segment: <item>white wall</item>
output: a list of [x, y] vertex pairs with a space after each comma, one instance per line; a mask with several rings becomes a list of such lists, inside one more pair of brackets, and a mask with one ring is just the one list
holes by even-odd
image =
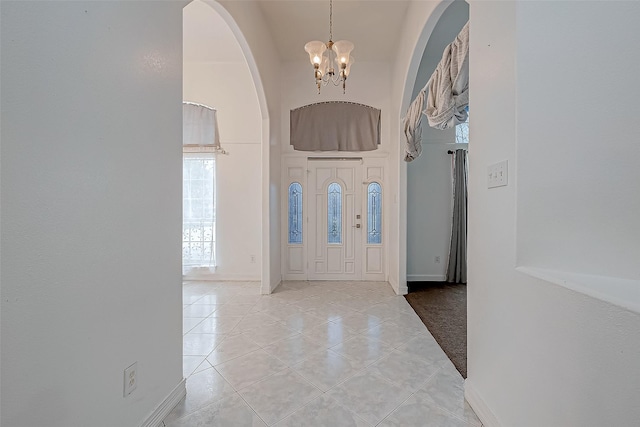
[[263, 121], [262, 136], [263, 143], [262, 148], [262, 213], [262, 253], [263, 261], [268, 265], [262, 264], [262, 293], [270, 293], [281, 282], [280, 241], [280, 182], [281, 178], [280, 155], [280, 65], [276, 48], [257, 1], [223, 1], [218, 4], [212, 0], [205, 0], [220, 12], [227, 14], [235, 22], [231, 29], [236, 35], [245, 55], [256, 87]]
[[[455, 129], [440, 130], [429, 127], [427, 117], [422, 118], [422, 155], [407, 165], [407, 227], [410, 232], [407, 235], [407, 280], [412, 281], [445, 281], [451, 234], [452, 204], [452, 157], [447, 151], [463, 147], [455, 146]], [[468, 4], [463, 1], [457, 1], [449, 5], [438, 21], [424, 50], [413, 89], [412, 98], [413, 100], [426, 83], [440, 61], [445, 47], [453, 41], [468, 20]], [[440, 262], [436, 262], [435, 258], [439, 256]]]
[[[627, 23], [629, 15], [638, 17], [638, 9], [628, 10], [630, 3], [595, 2], [586, 7], [583, 2], [519, 3], [477, 1], [470, 4], [470, 63], [473, 118], [470, 124], [469, 235], [468, 332], [468, 372], [466, 395], [486, 426], [571, 426], [635, 425], [640, 417], [640, 373], [638, 366], [640, 318], [638, 314], [516, 271], [516, 245], [522, 233], [546, 233], [543, 227], [556, 226], [532, 221], [516, 226], [519, 200], [536, 200], [548, 204], [555, 200], [561, 205], [574, 176], [583, 174], [571, 166], [572, 175], [545, 188], [533, 188], [534, 182], [527, 177], [528, 170], [548, 171], [556, 162], [557, 153], [538, 137], [532, 145], [533, 132], [555, 139], [567, 137], [567, 131], [556, 125], [557, 102], [565, 105], [567, 114], [572, 114], [566, 100], [585, 100], [585, 92], [598, 95], [601, 85], [612, 90], [619, 81], [633, 81], [635, 74], [632, 61], [612, 81], [594, 80], [595, 69], [606, 64], [610, 48], [618, 59], [627, 58], [624, 46], [638, 45], [638, 34]], [[591, 125], [595, 113], [606, 119], [634, 108], [637, 89], [632, 87], [626, 97], [597, 98], [598, 109], [584, 116], [563, 118], [586, 143], [581, 155], [584, 168], [609, 155], [592, 148], [604, 129], [612, 143], [607, 149], [620, 144], [628, 151], [633, 150], [621, 137], [625, 136], [624, 128], [610, 128], [604, 120], [599, 127]], [[509, 186], [487, 190], [485, 173], [488, 165], [505, 159], [509, 160]], [[530, 67], [533, 54], [540, 70], [547, 68], [549, 72], [570, 63], [584, 65], [569, 76], [560, 74], [556, 80], [543, 79], [520, 67], [523, 63]], [[635, 167], [620, 160], [615, 176], [631, 180], [638, 176]], [[577, 268], [573, 254], [556, 253], [560, 268]], [[623, 213], [620, 224], [634, 234], [639, 226]], [[552, 43], [538, 32], [532, 39], [534, 27], [548, 29], [554, 36]], [[593, 269], [605, 269], [611, 258], [592, 259]], [[573, 236], [570, 230], [557, 228], [558, 238], [571, 240]], [[553, 253], [555, 239], [548, 239], [544, 247]], [[625, 30], [625, 43], [621, 43], [619, 26]], [[530, 162], [519, 155], [522, 148], [530, 157]], [[576, 42], [569, 50], [561, 47], [572, 40]], [[534, 114], [536, 124], [521, 114]], [[591, 201], [579, 200], [583, 207], [590, 208]], [[620, 268], [630, 271], [633, 267], [625, 262]], [[597, 34], [598, 43], [593, 42], [592, 30]], [[585, 136], [583, 128], [594, 132]], [[545, 128], [550, 124], [555, 132]]]
[[[217, 268], [211, 278], [219, 280], [261, 280], [262, 222], [262, 174], [262, 123], [260, 107], [252, 77], [240, 47], [228, 26], [214, 9], [201, 2], [193, 2], [186, 7], [184, 13], [184, 30], [190, 29], [200, 36], [185, 38], [185, 51], [194, 52], [184, 59], [183, 100], [201, 103], [216, 108], [222, 147], [230, 154], [217, 156], [216, 161], [217, 174], [216, 213], [217, 228], [216, 243]], [[210, 35], [204, 31], [210, 26], [218, 26]], [[220, 45], [226, 50], [215, 57]]]
[[[640, 6], [634, 2], [623, 2], [613, 5], [595, 2], [577, 6], [569, 4], [529, 5], [525, 3], [518, 8], [518, 79], [526, 82], [538, 80], [536, 85], [518, 85], [518, 187], [521, 195], [518, 199], [518, 264], [630, 279], [640, 279], [640, 226], [637, 221], [640, 210], [640, 169], [637, 164], [640, 154], [640, 145], [637, 140], [635, 100], [640, 91], [633, 82], [640, 71], [640, 58], [630, 44], [619, 42], [626, 39], [631, 43], [640, 39], [634, 27], [640, 14]], [[570, 90], [569, 106], [557, 101], [558, 75], [571, 76], [571, 86], [588, 90]], [[541, 36], [535, 17], [545, 17], [547, 30]], [[574, 14], [569, 32], [564, 20]], [[558, 55], [557, 51], [571, 50], [571, 55]], [[544, 163], [544, 174], [539, 168]], [[554, 50], [546, 48], [553, 43]]]
[[[14, 427], [51, 426], [138, 426], [182, 382], [180, 230], [181, 214], [181, 2], [3, 2], [1, 11], [2, 111], [1, 181], [2, 381], [1, 425]], [[139, 386], [129, 397], [123, 398], [123, 370], [137, 360]]]
[[[246, 63], [189, 62], [184, 64], [184, 99], [212, 106], [217, 109], [221, 143], [228, 155], [218, 155], [216, 159], [217, 177], [216, 210], [216, 249], [217, 267], [213, 279], [260, 280], [261, 262], [261, 137], [262, 121], [253, 83]], [[252, 254], [256, 258], [254, 263], [250, 262]]]

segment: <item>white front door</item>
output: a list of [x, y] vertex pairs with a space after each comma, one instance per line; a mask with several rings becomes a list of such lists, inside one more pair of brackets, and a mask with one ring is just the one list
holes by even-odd
[[362, 262], [363, 221], [362, 206], [362, 160], [309, 160], [308, 165], [308, 217], [307, 275], [309, 280], [362, 280]]

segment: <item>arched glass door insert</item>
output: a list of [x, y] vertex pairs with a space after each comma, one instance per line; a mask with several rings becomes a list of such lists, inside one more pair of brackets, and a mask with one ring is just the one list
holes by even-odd
[[342, 244], [342, 188], [340, 184], [334, 182], [329, 184], [327, 194], [328, 201], [327, 202], [327, 242], [330, 244]]

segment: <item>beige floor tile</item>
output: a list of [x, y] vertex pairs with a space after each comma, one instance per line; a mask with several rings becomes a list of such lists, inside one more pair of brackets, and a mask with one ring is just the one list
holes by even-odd
[[239, 391], [241, 396], [268, 425], [272, 425], [279, 421], [303, 406], [310, 401], [321, 394], [321, 391], [312, 385], [302, 377], [290, 369], [286, 369], [268, 377], [258, 382]]
[[165, 420], [167, 427], [226, 426], [290, 426], [323, 427], [421, 426], [480, 427], [481, 423], [464, 399], [461, 377], [405, 299], [396, 295], [386, 282], [314, 282], [282, 282], [273, 295], [262, 296], [259, 282], [187, 282], [183, 288], [184, 315], [183, 326], [183, 373], [187, 381], [187, 395]]

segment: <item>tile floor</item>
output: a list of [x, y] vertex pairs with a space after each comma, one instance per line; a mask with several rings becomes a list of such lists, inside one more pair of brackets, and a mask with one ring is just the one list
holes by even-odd
[[394, 294], [389, 284], [381, 282], [283, 282], [271, 296], [260, 296], [258, 283], [194, 283], [184, 284], [184, 375], [187, 380], [187, 396], [164, 421], [167, 427], [228, 426], [325, 426], [329, 427], [364, 426], [482, 426], [479, 420], [464, 400], [462, 378], [404, 298]]

